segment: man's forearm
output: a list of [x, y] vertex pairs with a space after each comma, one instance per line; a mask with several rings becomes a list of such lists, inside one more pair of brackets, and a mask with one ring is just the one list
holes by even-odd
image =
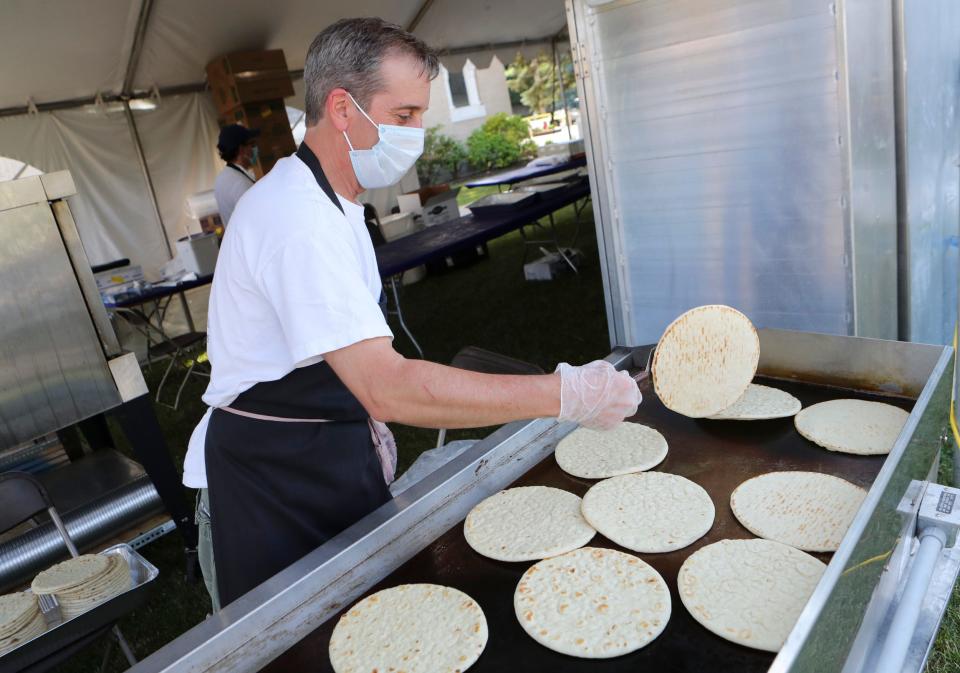
[[424, 427], [451, 428], [479, 427], [500, 424], [516, 420], [559, 415], [561, 382], [559, 375], [492, 375], [467, 371], [419, 360], [401, 360], [384, 376], [384, 384], [376, 395], [377, 401], [376, 413], [386, 417], [377, 419]]

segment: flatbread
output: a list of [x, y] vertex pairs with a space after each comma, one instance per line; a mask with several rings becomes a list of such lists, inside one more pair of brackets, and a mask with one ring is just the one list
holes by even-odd
[[36, 596], [30, 593], [20, 592], [0, 596], [0, 638], [5, 638], [21, 629], [34, 618], [39, 609]]
[[542, 559], [571, 551], [587, 544], [595, 536], [595, 531], [581, 515], [581, 500], [579, 496], [560, 489], [542, 486], [529, 486], [509, 489], [498, 493], [484, 500], [473, 508], [464, 521], [464, 535], [468, 544], [480, 554], [501, 561], [526, 561]]
[[671, 613], [671, 601], [667, 584], [654, 568], [634, 556], [614, 550], [585, 547], [575, 551], [539, 562], [524, 573], [514, 594], [514, 607], [521, 626], [537, 642], [557, 652], [583, 658], [609, 658], [635, 651], [650, 643], [665, 629]]
[[100, 576], [86, 583], [60, 591], [56, 594], [64, 619], [70, 619], [121, 593], [130, 588], [131, 582], [129, 567], [126, 560], [121, 555], [113, 554], [107, 556], [108, 562], [108, 569]]
[[731, 406], [716, 414], [708, 417], [717, 420], [761, 420], [790, 417], [796, 415], [802, 408], [801, 402], [794, 396], [784, 391], [772, 387], [751, 383], [743, 395]]
[[691, 417], [709, 417], [731, 406], [742, 396], [755, 375], [759, 360], [759, 338], [755, 328], [746, 316], [731, 307], [720, 305], [706, 305], [687, 311], [668, 326], [655, 349], [651, 366], [654, 389], [665, 406], [678, 413]]
[[555, 454], [556, 461], [562, 470], [574, 476], [587, 479], [600, 479], [652, 469], [667, 456], [668, 446], [664, 436], [654, 429], [637, 423], [621, 423], [611, 430], [601, 431], [585, 428], [577, 428], [558, 443]]
[[751, 532], [760, 537], [784, 543], [801, 550], [816, 552], [831, 552], [836, 551], [867, 493], [864, 489], [838, 477], [814, 472], [786, 471], [763, 474], [743, 482], [731, 495], [731, 507], [738, 520]]
[[31, 588], [34, 593], [51, 594], [91, 581], [107, 571], [109, 564], [108, 556], [93, 554], [86, 554], [61, 562], [38, 574], [33, 580]]
[[852, 399], [840, 399], [819, 403], [806, 408], [795, 417], [795, 426], [800, 434], [816, 444], [833, 451], [862, 455], [884, 455], [890, 452], [909, 415], [905, 410], [885, 403]]
[[13, 634], [0, 640], [0, 655], [4, 654], [9, 651], [38, 636], [45, 632], [47, 628], [45, 619], [38, 608], [36, 613], [23, 627]]
[[681, 601], [696, 621], [715, 634], [737, 644], [770, 652], [779, 652], [826, 567], [822, 562], [803, 552], [781, 543], [768, 540], [752, 539], [748, 540], [722, 540], [699, 549], [687, 558], [678, 573], [678, 588]]
[[599, 532], [622, 547], [642, 553], [659, 553], [677, 550], [690, 545], [709, 531], [714, 521], [715, 509], [709, 494], [697, 484], [681, 476], [659, 472], [647, 472], [617, 476], [596, 484], [584, 495], [582, 509], [584, 518]]
[[487, 622], [479, 605], [471, 597], [453, 588], [430, 584], [409, 584], [382, 590], [360, 601], [342, 616], [334, 629], [329, 646], [331, 664], [336, 673], [361, 673], [399, 671], [406, 673], [451, 673], [468, 669], [482, 653], [488, 638]]

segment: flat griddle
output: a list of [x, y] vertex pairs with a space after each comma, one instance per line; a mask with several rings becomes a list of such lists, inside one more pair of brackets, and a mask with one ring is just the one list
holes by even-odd
[[[636, 652], [612, 659], [582, 659], [560, 654], [539, 645], [523, 631], [514, 614], [513, 592], [522, 574], [533, 562], [509, 563], [493, 561], [474, 552], [463, 538], [462, 520], [364, 595], [399, 584], [427, 582], [454, 587], [477, 599], [487, 618], [490, 635], [485, 651], [469, 671], [473, 673], [528, 671], [559, 673], [583, 671], [673, 673], [759, 673], [768, 669], [775, 655], [731, 643], [706, 630], [690, 616], [679, 599], [675, 578], [683, 561], [697, 549], [722, 539], [755, 537], [737, 522], [728, 504], [732, 491], [746, 479], [771, 471], [804, 470], [836, 475], [868, 489], [886, 459], [882, 456], [855, 456], [828, 451], [809, 442], [796, 432], [792, 418], [758, 421], [716, 421], [691, 419], [667, 410], [656, 396], [648, 379], [639, 384], [645, 398], [636, 416], [629, 420], [654, 427], [666, 437], [670, 448], [667, 457], [655, 470], [677, 474], [695, 481], [707, 490], [716, 506], [716, 519], [709, 533], [688, 548], [665, 554], [637, 554], [663, 576], [671, 590], [672, 614], [665, 631], [648, 646]], [[264, 671], [332, 671], [327, 645], [340, 614], [330, 619], [270, 664]], [[829, 386], [760, 378], [755, 381], [782, 389], [799, 398], [804, 407], [829, 399], [848, 398], [882, 401], [910, 410], [914, 400], [860, 393]], [[551, 454], [511, 486], [543, 485], [561, 488], [582, 496], [595, 481], [573, 477], [560, 470]], [[588, 545], [627, 551], [598, 534]], [[814, 555], [828, 563], [831, 554]]]

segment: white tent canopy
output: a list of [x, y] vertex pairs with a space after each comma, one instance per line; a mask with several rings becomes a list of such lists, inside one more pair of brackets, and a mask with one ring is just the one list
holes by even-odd
[[[215, 156], [216, 117], [209, 94], [204, 91], [205, 64], [220, 55], [240, 50], [283, 49], [290, 69], [296, 74], [303, 66], [306, 51], [315, 34], [331, 23], [346, 16], [378, 16], [406, 27], [440, 51], [448, 68], [459, 68], [468, 55], [478, 64], [495, 53], [507, 63], [519, 49], [527, 53], [548, 49], [550, 41], [565, 30], [564, 0], [544, 0], [463, 2], [459, 0], [356, 0], [352, 2], [305, 0], [162, 0], [8, 0], [0, 4], [0, 25], [4, 26], [0, 52], [0, 156], [45, 171], [71, 169], [80, 192], [72, 201], [87, 252], [94, 264], [126, 256], [152, 273], [169, 258], [168, 243], [185, 234], [189, 222], [183, 204], [187, 195], [212, 188], [213, 179], [222, 165]], [[129, 112], [117, 99], [149, 96], [152, 91], [161, 93], [157, 109]], [[302, 110], [299, 95], [287, 102]]]

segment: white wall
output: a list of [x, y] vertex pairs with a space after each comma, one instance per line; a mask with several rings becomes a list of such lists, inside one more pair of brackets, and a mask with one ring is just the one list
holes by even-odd
[[[491, 115], [501, 112], [510, 114], [511, 108], [503, 63], [495, 55], [487, 68], [475, 68], [476, 91], [478, 102], [483, 108], [482, 113], [469, 119], [454, 121], [453, 118], [456, 113], [453, 107], [446, 77], [446, 69], [442, 67], [440, 75], [431, 83], [431, 98], [430, 107], [424, 117], [424, 128], [441, 125], [443, 133], [458, 140], [463, 141]], [[469, 59], [464, 64], [467, 73], [472, 65]]]

